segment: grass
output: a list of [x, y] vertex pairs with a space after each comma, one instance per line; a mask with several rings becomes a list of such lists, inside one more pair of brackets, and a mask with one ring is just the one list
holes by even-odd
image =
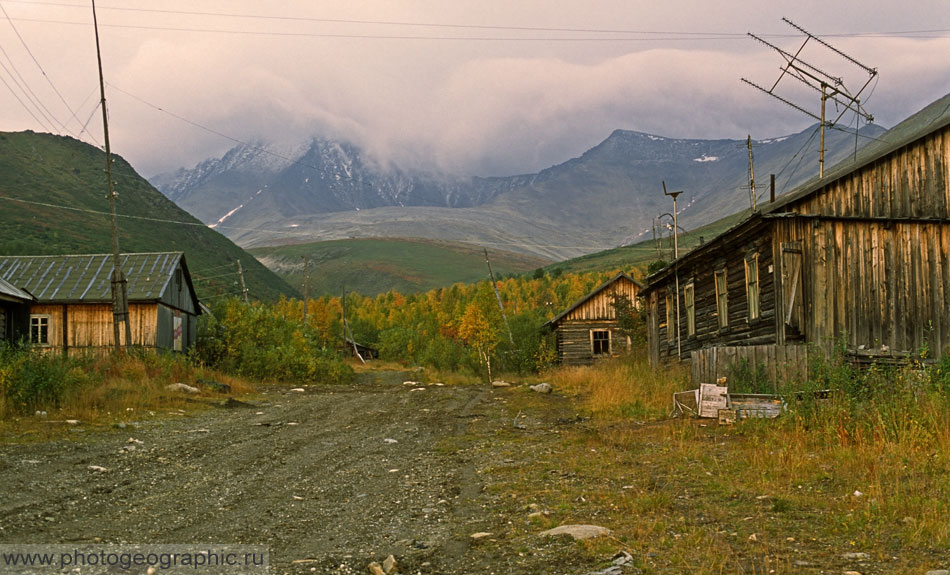
[[[116, 357], [111, 355], [62, 357], [57, 355], [5, 349], [0, 355], [0, 437], [7, 439], [20, 438], [47, 438], [66, 432], [74, 420], [88, 426], [106, 426], [153, 416], [164, 412], [197, 409], [219, 401], [224, 396], [205, 387], [202, 382], [211, 381], [229, 385], [232, 396], [250, 393], [255, 390], [244, 381], [192, 365], [187, 359], [175, 356], [143, 352]], [[200, 389], [199, 394], [189, 394], [165, 388], [171, 383], [184, 383]]]
[[[671, 392], [684, 389], [684, 373], [653, 374], [641, 359], [584, 368], [569, 368], [550, 374], [549, 380], [565, 399], [557, 406], [548, 398], [528, 393], [510, 395], [510, 410], [542, 414], [553, 433], [497, 432], [491, 444], [491, 463], [484, 471], [492, 497], [508, 507], [508, 516], [525, 517], [522, 507], [530, 502], [551, 513], [499, 527], [513, 543], [528, 541], [541, 529], [568, 523], [596, 523], [613, 529], [614, 537], [575, 543], [579, 556], [598, 562], [622, 548], [633, 554], [642, 573], [791, 573], [856, 570], [861, 572], [920, 573], [946, 567], [950, 552], [950, 499], [950, 397], [926, 385], [929, 375], [908, 370], [891, 373], [889, 393], [858, 402], [842, 395], [822, 405], [796, 405], [777, 420], [744, 420], [733, 426], [718, 426], [714, 420], [668, 419]], [[867, 553], [867, 559], [848, 558], [847, 553]], [[517, 466], [495, 463], [515, 459]]]
[[[306, 289], [313, 298], [323, 295], [339, 296], [343, 289], [369, 296], [394, 290], [404, 293], [415, 293], [459, 283], [471, 283], [489, 278], [483, 249], [474, 246], [455, 242], [400, 238], [381, 239], [351, 239], [251, 249], [252, 253], [302, 293]], [[492, 266], [496, 277], [529, 272], [549, 263], [538, 258], [504, 251], [491, 250]], [[308, 287], [304, 262], [306, 258], [311, 261]]]

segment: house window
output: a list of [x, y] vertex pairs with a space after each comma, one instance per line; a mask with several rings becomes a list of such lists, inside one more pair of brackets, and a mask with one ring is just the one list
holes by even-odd
[[722, 329], [728, 327], [728, 300], [727, 281], [726, 268], [715, 272], [715, 282], [717, 309], [719, 328]]
[[694, 284], [691, 282], [684, 286], [684, 301], [686, 310], [687, 322], [687, 333], [688, 337], [696, 335], [695, 308], [695, 301]]
[[747, 292], [749, 320], [753, 320], [758, 319], [760, 315], [759, 302], [759, 284], [758, 261], [758, 255], [755, 254], [745, 260], [746, 286]]
[[49, 336], [49, 326], [50, 316], [46, 315], [31, 315], [30, 320], [31, 324], [30, 335], [30, 343], [38, 345], [50, 345]]
[[603, 355], [610, 355], [610, 330], [591, 330], [592, 349], [592, 353], [594, 356]]
[[666, 317], [667, 335], [668, 343], [673, 344], [675, 341], [675, 323], [674, 304], [672, 295], [668, 292], [667, 293], [665, 302], [666, 308]]

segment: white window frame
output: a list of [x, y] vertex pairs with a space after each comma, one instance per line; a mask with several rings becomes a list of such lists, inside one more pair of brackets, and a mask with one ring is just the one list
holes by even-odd
[[[30, 314], [30, 343], [34, 345], [45, 346], [50, 346], [51, 344], [49, 337], [51, 315], [46, 314]], [[34, 329], [38, 332], [36, 338], [34, 338]], [[39, 335], [42, 335], [44, 341], [39, 341]]]

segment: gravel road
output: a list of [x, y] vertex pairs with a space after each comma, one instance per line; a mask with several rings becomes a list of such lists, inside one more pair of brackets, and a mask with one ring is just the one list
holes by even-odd
[[147, 418], [144, 422], [106, 430], [73, 428], [67, 438], [49, 442], [0, 445], [0, 543], [122, 543], [141, 544], [224, 543], [268, 546], [272, 573], [367, 573], [367, 564], [394, 554], [403, 573], [489, 573], [483, 553], [474, 565], [467, 555], [473, 533], [484, 529], [482, 491], [471, 450], [465, 449], [468, 425], [479, 418], [509, 418], [501, 403], [489, 401], [492, 392], [482, 387], [403, 385], [406, 373], [364, 373], [358, 383], [348, 386], [314, 386], [301, 391], [271, 387], [242, 405], [218, 406], [185, 415]]

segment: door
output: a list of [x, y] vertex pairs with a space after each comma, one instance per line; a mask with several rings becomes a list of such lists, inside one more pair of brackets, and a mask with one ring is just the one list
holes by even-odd
[[782, 286], [783, 320], [785, 341], [796, 341], [805, 339], [805, 304], [803, 297], [802, 275], [803, 271], [803, 255], [801, 242], [782, 242], [782, 274], [781, 278]]

